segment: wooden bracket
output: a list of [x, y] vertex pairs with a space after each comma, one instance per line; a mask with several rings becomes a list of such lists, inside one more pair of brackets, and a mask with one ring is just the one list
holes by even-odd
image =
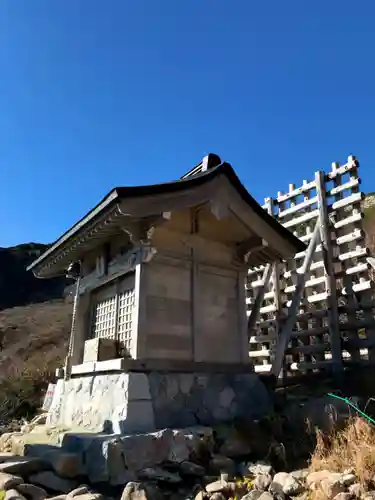
[[250, 255], [257, 252], [263, 248], [268, 246], [268, 243], [262, 238], [257, 236], [253, 236], [243, 241], [237, 245], [236, 252], [236, 258], [242, 262], [247, 262]]
[[155, 228], [155, 227], [168, 221], [171, 219], [171, 212], [164, 212], [157, 216], [148, 217], [142, 218], [137, 221], [133, 221], [122, 225], [121, 228], [124, 232], [128, 234], [129, 238], [133, 245], [145, 244], [146, 245], [150, 244]]

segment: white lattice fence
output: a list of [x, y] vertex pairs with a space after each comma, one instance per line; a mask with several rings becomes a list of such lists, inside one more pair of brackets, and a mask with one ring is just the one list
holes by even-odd
[[[357, 361], [363, 362], [375, 360], [375, 326], [372, 287], [366, 258], [368, 253], [364, 240], [362, 203], [363, 195], [360, 191], [359, 164], [352, 155], [345, 166], [333, 163], [331, 173], [317, 172], [313, 181], [304, 181], [300, 187], [291, 184], [287, 193], [279, 192], [276, 199], [266, 198], [264, 208], [308, 245], [319, 215], [321, 221], [326, 220], [327, 229], [328, 251], [325, 256], [326, 267], [323, 260], [322, 244], [317, 247], [300, 304], [296, 325], [286, 353], [284, 376], [291, 376], [296, 373], [308, 373], [327, 368], [332, 362], [332, 347], [340, 341], [338, 355], [346, 363]], [[301, 252], [288, 262], [274, 265], [270, 286], [266, 290], [257, 325], [250, 334], [250, 356], [257, 372], [266, 372], [270, 370], [279, 330], [295, 290], [296, 278], [306, 252]], [[249, 315], [258, 289], [262, 284], [263, 268], [249, 269], [249, 277], [247, 289], [247, 300]]]

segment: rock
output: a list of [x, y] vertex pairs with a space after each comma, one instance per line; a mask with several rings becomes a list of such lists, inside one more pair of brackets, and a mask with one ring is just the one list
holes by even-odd
[[68, 493], [67, 498], [70, 499], [75, 498], [73, 497], [84, 495], [90, 493], [92, 493], [91, 492], [90, 488], [86, 485], [82, 485], [77, 488], [74, 489]]
[[0, 441], [0, 449], [2, 453], [10, 453], [11, 451], [11, 442], [10, 444], [11, 436], [11, 432], [1, 432]]
[[342, 492], [338, 494], [334, 497], [334, 500], [350, 500], [352, 499], [352, 495], [350, 493], [346, 492]]
[[184, 461], [180, 463], [179, 469], [179, 473], [183, 476], [195, 476], [199, 477], [204, 475], [205, 471], [204, 467], [201, 466], [190, 461]]
[[[166, 462], [172, 462], [178, 464], [186, 460], [191, 460], [194, 455], [198, 457], [206, 450], [211, 450], [212, 429], [197, 426], [191, 428], [175, 430], [169, 428], [150, 433], [134, 434], [118, 437], [107, 437], [101, 446], [95, 446], [93, 440], [93, 453], [85, 453], [85, 467], [91, 480], [97, 480], [100, 475], [100, 482], [105, 482], [109, 480], [112, 484], [126, 484], [112, 482], [112, 478], [129, 477], [129, 470], [134, 477], [126, 480], [135, 482], [135, 472], [146, 468], [157, 467]], [[103, 459], [104, 454], [107, 470], [99, 464]], [[70, 450], [75, 451], [74, 446]]]
[[341, 480], [344, 485], [348, 487], [356, 482], [356, 476], [354, 473], [350, 472], [348, 473], [344, 473], [342, 476]]
[[21, 484], [16, 487], [16, 488], [18, 492], [29, 499], [34, 500], [45, 500], [48, 496], [46, 491], [42, 488], [32, 484]]
[[320, 490], [327, 499], [330, 500], [340, 493], [345, 492], [345, 486], [343, 482], [343, 475], [339, 473], [336, 473], [325, 470], [314, 472], [307, 476], [306, 482], [310, 490]]
[[195, 495], [194, 500], [204, 500], [205, 498], [205, 492], [201, 491], [200, 491]]
[[226, 490], [228, 486], [228, 484], [227, 482], [220, 479], [220, 480], [215, 481], [208, 484], [205, 487], [207, 493], [211, 493], [222, 492]]
[[98, 493], [85, 493], [87, 494], [78, 495], [73, 498], [76, 498], [78, 500], [104, 500], [104, 496], [102, 494]]
[[249, 455], [253, 452], [248, 442], [234, 429], [228, 429], [228, 434], [219, 449], [219, 453], [232, 458], [236, 458]]
[[81, 455], [76, 453], [64, 453], [58, 450], [57, 451], [53, 451], [43, 455], [43, 459], [44, 459], [50, 463], [53, 469], [59, 476], [67, 478], [74, 478], [79, 476], [83, 474], [83, 465]]
[[156, 480], [170, 483], [175, 484], [182, 482], [182, 479], [180, 475], [176, 473], [172, 473], [160, 467], [149, 467], [142, 470], [138, 472], [138, 478], [143, 479]]
[[297, 479], [291, 475], [289, 474], [284, 483], [283, 488], [283, 493], [288, 496], [295, 496], [299, 495], [303, 493], [305, 489], [302, 483]]
[[288, 413], [293, 414], [295, 421], [304, 422], [308, 421], [312, 428], [318, 428], [325, 432], [329, 432], [335, 429], [339, 429], [343, 427], [351, 416], [351, 410], [345, 402], [324, 395], [323, 397], [311, 398], [303, 405], [294, 406], [288, 409]]
[[200, 463], [200, 460], [193, 460], [193, 455], [199, 457], [204, 450], [210, 449], [213, 429], [196, 426], [196, 427], [179, 430], [167, 429], [150, 433], [119, 436], [107, 435], [103, 434], [99, 436], [91, 433], [83, 433], [78, 436], [68, 433], [64, 435], [64, 450], [71, 452], [84, 452], [85, 473], [91, 483], [108, 483], [112, 486], [124, 485], [128, 482], [137, 482], [137, 471], [152, 467], [159, 467], [165, 463], [173, 463], [177, 465], [186, 460]]
[[214, 493], [210, 495], [210, 500], [226, 500], [226, 498], [223, 494], [222, 492], [214, 492]]
[[53, 496], [54, 497], [49, 497], [48, 500], [66, 500], [67, 498], [67, 496], [62, 494], [61, 495]]
[[168, 447], [166, 449], [168, 455], [167, 459], [179, 463], [192, 457], [192, 456], [199, 457], [202, 452], [211, 452], [214, 445], [212, 428], [200, 426], [196, 426], [178, 430], [174, 429], [165, 429], [156, 433], [165, 433], [170, 434]]
[[353, 496], [358, 498], [361, 496], [362, 488], [361, 484], [359, 483], [355, 483], [351, 485], [350, 485], [348, 489], [349, 493]]
[[301, 469], [290, 472], [291, 476], [300, 481], [305, 481], [305, 480], [309, 474], [309, 470], [307, 469]]
[[232, 459], [226, 456], [214, 454], [209, 462], [208, 468], [211, 473], [216, 474], [220, 474], [226, 472], [229, 474], [233, 474], [236, 468], [235, 463]]
[[26, 500], [26, 498], [16, 490], [14, 489], [9, 489], [5, 494], [4, 500]]
[[190, 494], [183, 494], [179, 491], [175, 491], [165, 490], [163, 487], [162, 490], [162, 495], [163, 493], [165, 499], [172, 500], [193, 500], [194, 497]]
[[49, 468], [49, 465], [43, 460], [39, 458], [29, 457], [21, 457], [15, 456], [13, 460], [4, 462], [0, 464], [0, 472], [4, 472], [21, 476], [27, 476], [31, 474], [43, 471]]
[[374, 500], [375, 498], [375, 491], [373, 490], [369, 491], [368, 491], [363, 495], [361, 497], [362, 500]]
[[46, 471], [30, 476], [29, 481], [46, 488], [48, 490], [59, 492], [67, 494], [75, 488], [77, 487], [77, 483], [72, 480], [59, 477], [54, 472], [50, 471]]
[[204, 478], [202, 478], [203, 483], [205, 484], [209, 484], [209, 483], [217, 481], [218, 479], [217, 475], [205, 475]]
[[264, 462], [258, 462], [254, 463], [250, 463], [246, 466], [248, 471], [255, 476], [259, 474], [272, 474], [273, 469], [271, 465]]
[[245, 485], [240, 485], [237, 483], [233, 481], [229, 481], [224, 479], [222, 474], [221, 479], [223, 481], [225, 480], [227, 483], [226, 493], [227, 493], [229, 497], [235, 496], [237, 492], [237, 497], [240, 492], [243, 494], [247, 492], [247, 491], [248, 490], [244, 491]]
[[46, 423], [47, 417], [47, 413], [36, 416], [31, 422], [25, 424], [21, 426], [21, 432], [25, 433], [29, 433], [30, 432], [38, 425], [43, 425]]
[[262, 491], [266, 491], [270, 485], [272, 481], [272, 477], [270, 474], [266, 473], [267, 474], [258, 474], [255, 478], [254, 483], [253, 483], [255, 488]]
[[269, 492], [263, 492], [258, 498], [258, 500], [274, 500], [274, 499], [273, 495]]
[[0, 463], [5, 463], [3, 462], [11, 461], [17, 458], [12, 452], [10, 452], [2, 451], [4, 452], [0, 452]]
[[342, 476], [340, 473], [337, 473], [331, 472], [327, 470], [322, 470], [314, 472], [313, 472], [307, 475], [306, 479], [306, 483], [310, 488], [311, 489], [316, 489], [316, 486], [319, 485], [322, 481], [327, 479], [331, 481], [332, 482], [341, 480]]
[[285, 472], [278, 472], [274, 477], [272, 482], [274, 491], [278, 491], [280, 488], [276, 485], [280, 486], [283, 493], [288, 496], [295, 496], [303, 492], [304, 488], [300, 482], [294, 477], [290, 474]]
[[328, 478], [321, 481], [319, 490], [320, 489], [321, 490], [328, 500], [332, 500], [334, 498], [340, 493], [344, 493], [345, 491], [345, 486], [341, 483], [341, 478], [335, 480], [331, 478]]
[[196, 485], [195, 487], [191, 488], [186, 486], [178, 489], [178, 491], [176, 492], [178, 496], [178, 500], [184, 499], [185, 500], [193, 500], [198, 493], [201, 489], [201, 485]]
[[[254, 489], [249, 492], [242, 497], [241, 500], [259, 500], [259, 498], [263, 493], [262, 491]], [[266, 500], [268, 499], [263, 499]]]
[[126, 486], [122, 493], [121, 500], [163, 500], [163, 496], [161, 492], [156, 485], [152, 484], [143, 483], [135, 482], [129, 482]]
[[308, 489], [301, 494], [294, 497], [293, 496], [293, 500], [311, 500], [312, 496], [310, 491]]
[[5, 473], [6, 472], [0, 472], [0, 490], [5, 490], [12, 489], [17, 486], [23, 483], [24, 482], [22, 478], [21, 477]]
[[275, 474], [273, 478], [273, 482], [278, 484], [283, 487], [284, 484], [286, 480], [289, 476], [289, 473], [283, 472], [279, 472]]
[[269, 487], [268, 492], [277, 500], [284, 500], [285, 498], [285, 494], [283, 491], [283, 486], [277, 482], [272, 481], [271, 485]]
[[220, 476], [221, 481], [223, 481], [228, 482], [230, 479], [230, 477], [228, 473], [221, 473]]

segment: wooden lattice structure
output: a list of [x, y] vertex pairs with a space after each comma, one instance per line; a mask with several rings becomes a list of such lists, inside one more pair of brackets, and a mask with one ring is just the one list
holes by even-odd
[[[315, 372], [356, 362], [365, 363], [375, 361], [375, 329], [373, 289], [367, 260], [368, 252], [365, 243], [365, 236], [362, 226], [363, 213], [362, 208], [363, 195], [360, 190], [359, 164], [354, 156], [350, 156], [346, 165], [333, 164], [330, 172], [317, 171], [313, 180], [304, 182], [299, 188], [291, 184], [287, 193], [278, 192], [277, 198], [266, 198], [264, 208], [308, 245], [319, 222], [322, 240], [315, 250], [310, 268], [305, 276], [305, 282], [294, 325], [285, 354], [283, 372], [284, 377]], [[267, 279], [267, 268], [253, 268], [249, 270], [247, 290], [248, 313], [249, 317], [258, 293], [261, 303], [256, 323], [250, 326], [250, 356], [258, 373], [270, 372], [278, 343], [280, 330], [288, 314], [288, 308], [292, 302], [302, 265], [307, 251], [298, 254], [290, 261], [275, 265], [268, 272], [270, 276], [269, 285], [263, 286]]]

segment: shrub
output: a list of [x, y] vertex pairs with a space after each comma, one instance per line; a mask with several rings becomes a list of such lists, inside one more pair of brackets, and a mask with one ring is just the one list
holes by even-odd
[[311, 458], [311, 470], [317, 470], [325, 469], [335, 472], [342, 472], [346, 469], [353, 469], [364, 489], [373, 479], [375, 468], [375, 429], [373, 425], [358, 416], [350, 420], [345, 428], [340, 431], [334, 431], [330, 434], [325, 434], [318, 430], [317, 433], [317, 444], [314, 452]]
[[38, 368], [25, 363], [24, 367], [18, 371], [15, 370], [7, 379], [0, 380], [0, 420], [7, 421], [14, 419], [29, 418], [33, 417], [42, 404], [45, 391], [49, 382], [54, 379], [54, 370], [47, 365], [40, 364]]

